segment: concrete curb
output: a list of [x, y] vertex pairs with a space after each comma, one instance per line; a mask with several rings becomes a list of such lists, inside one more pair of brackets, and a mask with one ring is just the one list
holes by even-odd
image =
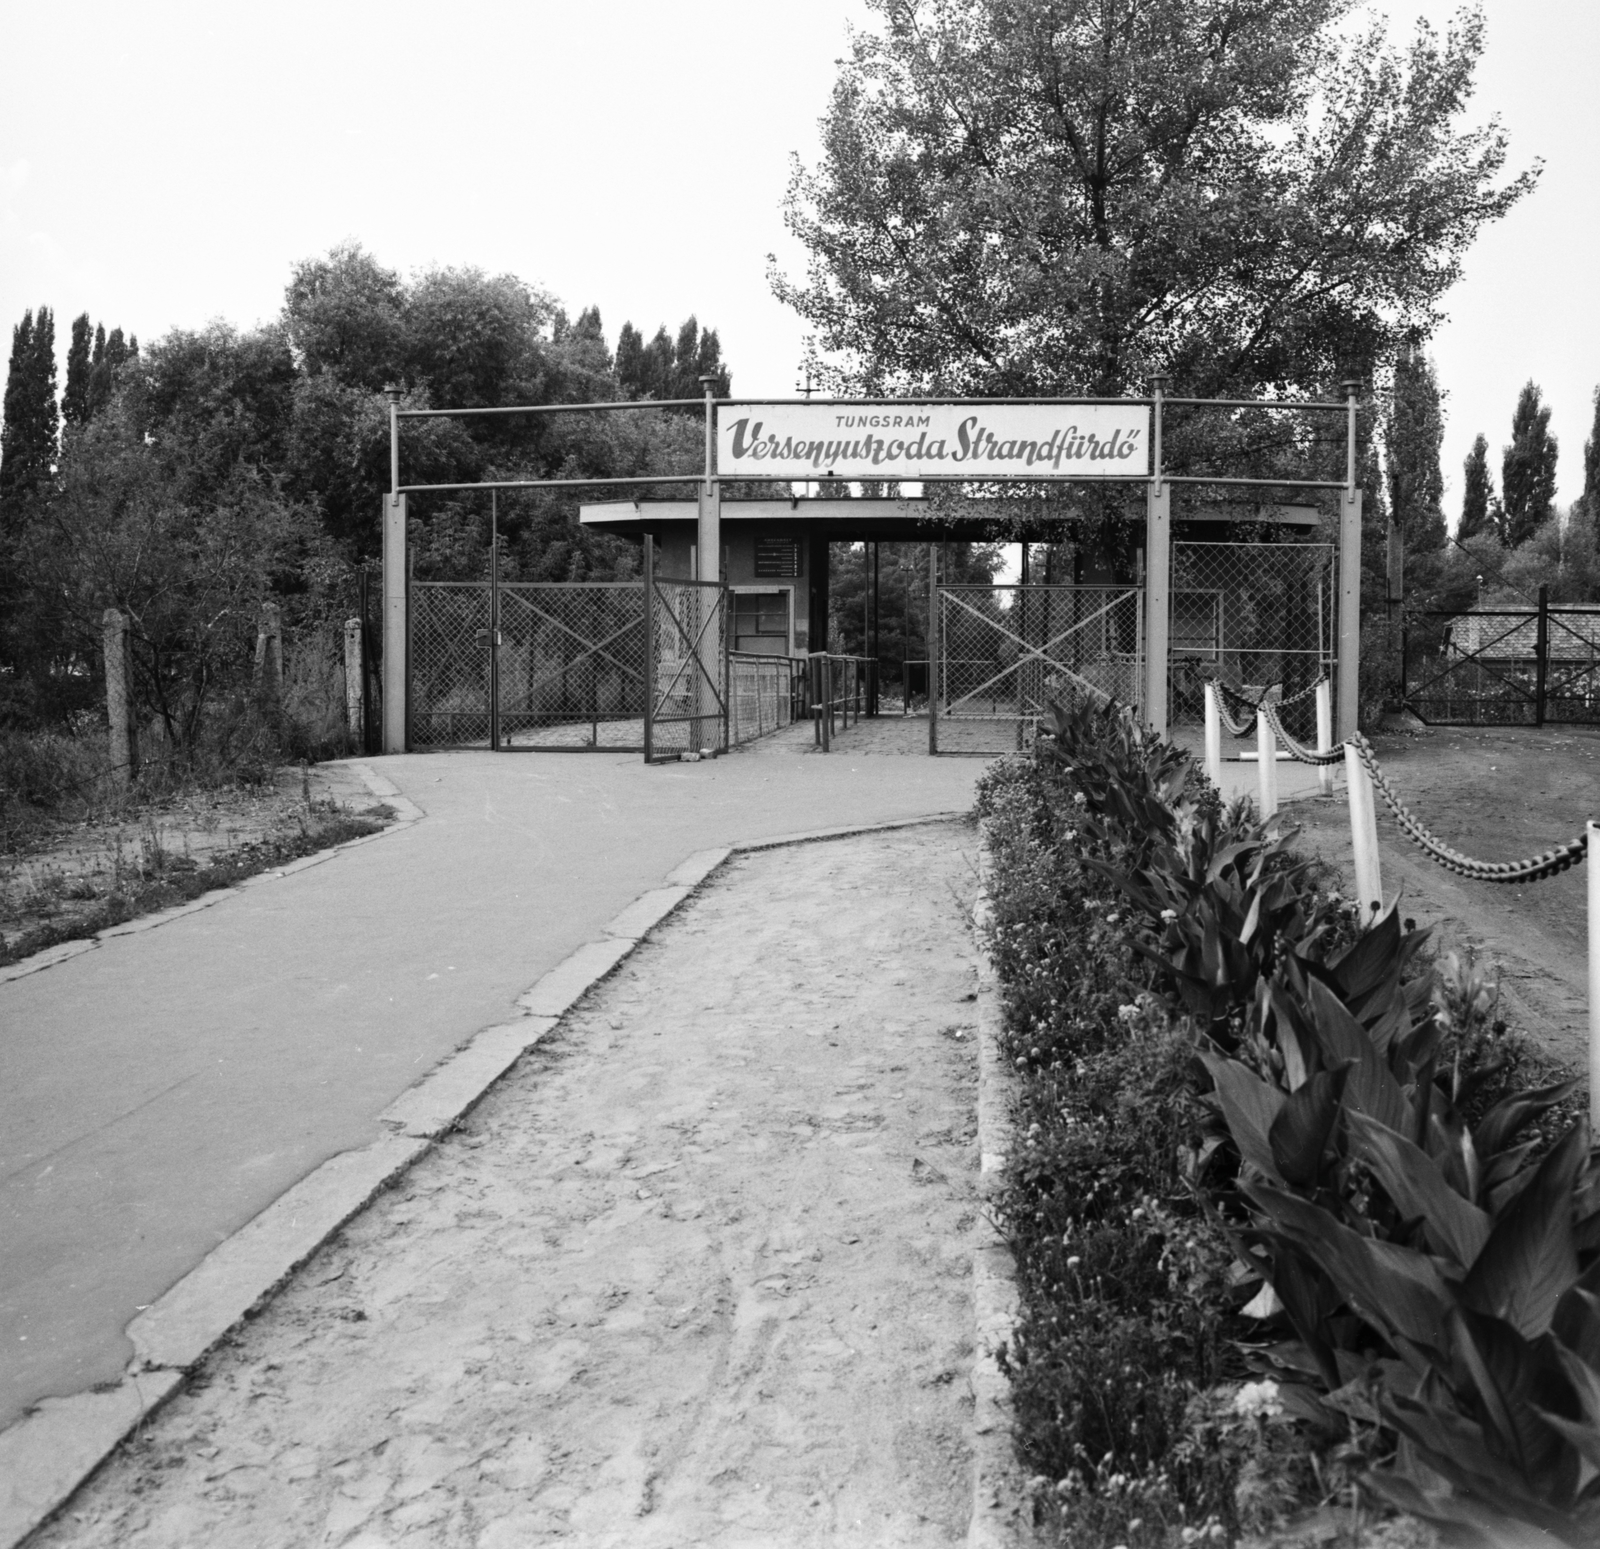
[[262, 871], [229, 886], [208, 891], [195, 899], [106, 928], [91, 936], [57, 944], [0, 969], [0, 985], [19, 979], [91, 950], [106, 940], [150, 930], [210, 907], [249, 888], [325, 862], [341, 851], [377, 840], [412, 825], [424, 816], [422, 809], [399, 793], [390, 781], [358, 762], [347, 766], [361, 778], [371, 794], [388, 803], [398, 816], [377, 833], [364, 835], [329, 846], [278, 867]]
[[[1012, 1250], [984, 1212], [991, 1236], [975, 1250], [973, 1276], [975, 1343], [970, 1383], [974, 1399], [973, 1434], [973, 1503], [967, 1542], [970, 1549], [1018, 1549], [1033, 1539], [1024, 1516], [1023, 1476], [1013, 1446], [1013, 1411], [1010, 1384], [999, 1365], [997, 1351], [1012, 1339], [1019, 1304]], [[992, 914], [988, 893], [989, 859], [986, 850], [979, 861], [984, 885], [972, 914], [979, 959], [977, 1006], [979, 1074], [978, 1133], [980, 1156], [980, 1196], [987, 1204], [997, 1190], [1012, 1142], [1011, 1101], [1013, 1078], [999, 1047], [1002, 1025], [997, 975], [983, 941]]]
[[[965, 819], [966, 813], [948, 813], [801, 833], [696, 852], [604, 926], [602, 938], [580, 946], [518, 998], [521, 1017], [481, 1030], [377, 1115], [387, 1132], [362, 1149], [337, 1155], [318, 1167], [218, 1247], [127, 1326], [137, 1354], [124, 1379], [112, 1389], [45, 1401], [0, 1434], [0, 1549], [14, 1549], [59, 1511], [139, 1424], [182, 1386], [186, 1374], [279, 1288], [310, 1256], [462, 1119], [527, 1051], [557, 1027], [562, 1016], [619, 966], [645, 938], [735, 854]], [[365, 843], [417, 821], [425, 814], [364, 765], [352, 765], [374, 793], [404, 814], [381, 833], [350, 842]], [[326, 860], [333, 849], [306, 860]]]

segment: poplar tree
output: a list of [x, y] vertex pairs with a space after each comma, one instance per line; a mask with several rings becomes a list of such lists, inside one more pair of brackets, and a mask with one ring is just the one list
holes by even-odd
[[1399, 526], [1407, 556], [1440, 550], [1446, 542], [1446, 522], [1442, 511], [1443, 481], [1440, 454], [1444, 432], [1441, 396], [1432, 362], [1412, 345], [1396, 361], [1393, 393], [1385, 431], [1389, 499], [1394, 521]]
[[1584, 483], [1582, 503], [1589, 520], [1596, 530], [1596, 538], [1600, 541], [1600, 386], [1596, 387], [1593, 398], [1594, 415], [1590, 434], [1584, 446]]
[[36, 313], [29, 312], [14, 329], [0, 429], [0, 497], [8, 501], [37, 492], [49, 481], [57, 455], [59, 426], [53, 316], [49, 308], [41, 306]]
[[66, 423], [76, 426], [84, 425], [91, 418], [90, 377], [92, 369], [90, 319], [86, 312], [73, 319], [67, 360], [66, 382], [62, 400], [62, 415]]
[[1511, 444], [1504, 448], [1502, 463], [1502, 500], [1501, 537], [1506, 547], [1515, 548], [1532, 536], [1551, 514], [1556, 489], [1557, 441], [1548, 431], [1552, 408], [1541, 403], [1541, 389], [1530, 380], [1521, 391], [1513, 418]]
[[1464, 479], [1462, 512], [1457, 531], [1458, 540], [1463, 543], [1491, 527], [1492, 480], [1487, 463], [1488, 444], [1485, 435], [1479, 432], [1463, 465]]

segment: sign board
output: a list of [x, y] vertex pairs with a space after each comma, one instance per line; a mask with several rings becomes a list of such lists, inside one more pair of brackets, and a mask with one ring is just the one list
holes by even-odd
[[716, 410], [717, 472], [723, 478], [922, 480], [936, 477], [1020, 481], [1148, 477], [1151, 407], [1135, 403], [1061, 404], [921, 404], [887, 401], [868, 405], [792, 403], [721, 405]]

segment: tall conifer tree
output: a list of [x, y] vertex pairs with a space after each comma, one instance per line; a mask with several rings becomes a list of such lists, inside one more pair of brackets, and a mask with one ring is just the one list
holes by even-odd
[[92, 369], [90, 319], [85, 312], [73, 320], [71, 327], [71, 339], [67, 359], [66, 381], [62, 402], [62, 413], [66, 423], [78, 426], [85, 424], [91, 416], [90, 387], [90, 376]]
[[1597, 539], [1600, 539], [1600, 385], [1594, 391], [1594, 413], [1591, 431], [1584, 448], [1584, 483], [1582, 502], [1588, 518], [1595, 529]]
[[1550, 406], [1542, 404], [1540, 388], [1530, 380], [1521, 391], [1513, 419], [1513, 442], [1504, 449], [1502, 465], [1502, 541], [1513, 549], [1532, 536], [1551, 513], [1556, 488], [1557, 440], [1549, 434]]
[[1463, 542], [1491, 527], [1491, 508], [1492, 494], [1491, 477], [1487, 464], [1488, 443], [1484, 435], [1479, 432], [1463, 465], [1464, 479], [1462, 512], [1457, 532], [1458, 539]]
[[28, 313], [14, 331], [0, 429], [0, 496], [9, 499], [33, 493], [48, 482], [57, 455], [59, 418], [56, 395], [57, 382], [53, 316], [49, 308], [41, 306], [36, 313]]
[[1442, 510], [1443, 482], [1440, 454], [1444, 431], [1441, 397], [1433, 364], [1414, 345], [1402, 353], [1396, 363], [1393, 396], [1385, 431], [1390, 506], [1408, 556], [1438, 550], [1445, 545], [1446, 525]]

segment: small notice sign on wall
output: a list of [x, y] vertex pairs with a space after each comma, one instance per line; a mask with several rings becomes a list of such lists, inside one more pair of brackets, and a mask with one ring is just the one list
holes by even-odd
[[877, 479], [911, 480], [958, 477], [979, 480], [1137, 479], [1149, 476], [1150, 406], [1138, 403], [929, 405], [887, 401], [868, 405], [785, 403], [718, 406], [716, 418], [718, 473], [722, 477]]

